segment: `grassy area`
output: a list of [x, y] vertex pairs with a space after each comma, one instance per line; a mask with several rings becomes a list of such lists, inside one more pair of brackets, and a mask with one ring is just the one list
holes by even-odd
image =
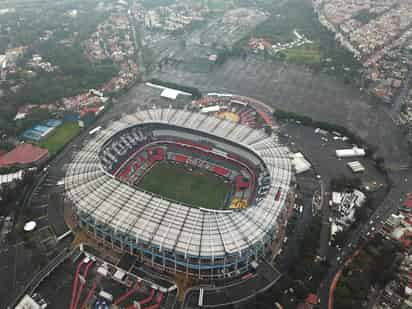
[[319, 49], [314, 47], [310, 45], [304, 45], [304, 46], [288, 49], [283, 51], [286, 57], [286, 60], [290, 62], [301, 64], [312, 65], [319, 65], [321, 62], [321, 54]]
[[231, 192], [231, 185], [223, 182], [221, 179], [210, 173], [204, 171], [198, 170], [191, 172], [184, 168], [169, 163], [163, 162], [156, 165], [143, 179], [139, 185], [144, 190], [155, 193], [170, 199], [206, 208], [219, 209], [223, 207], [226, 197]]
[[59, 127], [55, 130], [45, 139], [39, 142], [40, 147], [48, 149], [51, 154], [53, 154], [57, 152], [61, 149], [72, 139], [79, 133], [81, 129], [77, 123], [65, 123]]
[[321, 25], [313, 9], [310, 1], [290, 0], [284, 2], [273, 2], [268, 9], [271, 13], [267, 20], [258, 25], [249, 35], [242, 39], [236, 44], [236, 48], [246, 48], [250, 37], [265, 38], [272, 44], [279, 43], [287, 43], [296, 39], [294, 32], [296, 30], [314, 43], [312, 44], [290, 49], [278, 54], [280, 58], [288, 61], [307, 65], [317, 69], [322, 69], [326, 71], [336, 72], [350, 80], [356, 77], [356, 73], [360, 65], [349, 51], [339, 45], [334, 38], [334, 34]]

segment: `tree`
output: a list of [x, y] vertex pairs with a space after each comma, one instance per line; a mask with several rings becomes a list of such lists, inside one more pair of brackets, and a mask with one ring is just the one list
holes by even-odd
[[407, 114], [406, 113], [408, 112], [408, 108], [407, 104], [403, 103], [401, 106], [401, 110], [400, 108], [401, 113]]
[[385, 159], [383, 157], [379, 156], [375, 159], [375, 164], [377, 168], [381, 171], [383, 171], [385, 168]]
[[185, 49], [186, 47], [186, 41], [183, 37], [182, 40], [181, 38], [179, 44], [181, 48], [181, 49]]
[[358, 177], [348, 177], [344, 175], [342, 175], [332, 179], [330, 183], [332, 190], [340, 192], [348, 190], [350, 191], [358, 188], [361, 187], [362, 183], [361, 179]]
[[369, 216], [368, 215], [368, 211], [366, 205], [366, 201], [365, 203], [362, 207], [358, 207], [355, 211], [355, 219], [357, 223], [364, 223], [368, 220]]
[[349, 231], [347, 230], [342, 230], [342, 231], [335, 232], [337, 233], [333, 236], [333, 240], [332, 243], [334, 246], [338, 246], [342, 247], [346, 242], [348, 238], [349, 234]]

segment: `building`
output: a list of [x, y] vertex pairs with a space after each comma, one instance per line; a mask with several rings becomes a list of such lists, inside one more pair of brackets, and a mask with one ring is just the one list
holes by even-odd
[[212, 106], [204, 107], [201, 109], [201, 113], [210, 113], [219, 112], [221, 108], [219, 105], [216, 105]]
[[20, 170], [14, 173], [4, 174], [0, 175], [0, 188], [1, 186], [1, 185], [10, 183], [17, 180], [21, 180], [23, 177], [23, 170]]
[[[264, 256], [273, 256], [277, 252], [272, 252], [273, 244], [279, 241], [279, 231], [284, 225], [287, 200], [289, 195], [292, 170], [288, 149], [262, 131], [247, 126], [204, 114], [168, 108], [164, 109], [150, 109], [126, 116], [100, 132], [79, 152], [73, 162], [69, 165], [65, 180], [67, 202], [71, 205], [79, 226], [92, 237], [110, 247], [138, 257], [140, 261], [154, 271], [174, 275], [179, 273], [206, 282], [212, 280], [240, 276], [250, 271], [254, 263]], [[232, 170], [215, 164], [217, 160], [239, 164], [251, 173], [251, 181], [245, 181], [244, 177], [235, 177], [235, 188], [251, 185], [248, 197], [248, 206], [244, 209], [206, 209], [167, 199], [152, 193], [140, 190], [137, 186], [128, 185], [129, 181], [145, 173], [147, 167], [164, 158], [189, 165], [195, 164], [209, 170], [221, 177], [231, 177]], [[132, 154], [139, 158], [138, 166], [127, 168]], [[176, 153], [180, 147], [184, 147], [184, 153]]]
[[334, 208], [336, 215], [336, 222], [345, 226], [353, 222], [355, 218], [355, 212], [357, 208], [361, 207], [366, 200], [366, 195], [362, 192], [356, 189], [351, 192], [332, 192], [332, 203], [335, 207]]
[[365, 171], [365, 167], [358, 161], [354, 161], [352, 162], [348, 162], [347, 164], [349, 168], [350, 168], [353, 173], [360, 173]]
[[0, 157], [0, 168], [15, 166], [23, 168], [37, 166], [39, 166], [47, 160], [49, 156], [48, 150], [39, 147], [34, 145], [25, 143], [26, 144], [21, 144], [17, 146], [11, 151], [1, 156]]
[[28, 295], [25, 295], [17, 305], [15, 308], [16, 309], [41, 309], [42, 307], [32, 298]]
[[300, 174], [305, 172], [311, 169], [311, 165], [310, 163], [304, 156], [301, 152], [297, 152], [299, 153], [294, 153], [292, 156], [292, 164], [295, 170], [296, 174]]
[[342, 158], [359, 157], [364, 157], [366, 154], [365, 150], [361, 148], [355, 147], [351, 148], [353, 149], [344, 149], [336, 150], [336, 155], [338, 158]]
[[46, 123], [42, 124], [38, 124], [22, 133], [22, 138], [25, 140], [29, 140], [38, 142], [39, 141], [45, 138], [51, 134], [54, 130], [62, 124], [62, 120], [51, 119], [46, 122]]

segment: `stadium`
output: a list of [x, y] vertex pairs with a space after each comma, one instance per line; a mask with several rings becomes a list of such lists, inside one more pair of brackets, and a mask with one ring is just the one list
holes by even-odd
[[77, 225], [94, 238], [117, 250], [138, 257], [139, 261], [155, 271], [172, 275], [180, 273], [201, 280], [207, 281], [245, 274], [263, 257], [274, 256], [274, 242], [279, 242], [278, 231], [285, 223], [283, 213], [287, 202], [292, 174], [288, 149], [280, 145], [275, 134], [269, 136], [262, 130], [221, 118], [181, 109], [165, 108], [142, 110], [122, 118], [96, 134], [76, 155], [68, 168], [65, 180], [66, 198], [72, 208]]

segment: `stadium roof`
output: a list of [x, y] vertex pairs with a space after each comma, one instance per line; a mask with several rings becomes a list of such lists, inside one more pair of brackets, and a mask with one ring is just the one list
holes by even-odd
[[412, 196], [410, 197], [409, 197], [405, 200], [404, 205], [409, 208], [412, 208]]
[[48, 155], [48, 150], [35, 146], [31, 144], [21, 144], [16, 146], [13, 150], [7, 153], [0, 157], [0, 167], [4, 167], [16, 165], [29, 165], [34, 164], [43, 159]]
[[[186, 256], [205, 257], [221, 257], [234, 254], [242, 255], [244, 250], [265, 242], [268, 237], [272, 237], [278, 227], [279, 216], [284, 207], [289, 189], [292, 172], [288, 149], [278, 144], [276, 135], [268, 136], [262, 130], [258, 130], [227, 120], [187, 111], [168, 108], [169, 109], [150, 109], [126, 116], [100, 132], [77, 154], [73, 162], [69, 165], [65, 180], [66, 193], [76, 208], [79, 215], [94, 221], [96, 225], [107, 225], [117, 233], [125, 233], [144, 243], [149, 243], [156, 247], [182, 253]], [[228, 210], [222, 211], [189, 207], [176, 202], [167, 200], [123, 183], [105, 172], [98, 155], [103, 145], [116, 134], [139, 124], [161, 124], [161, 131], [176, 134], [179, 127], [198, 131], [220, 139], [218, 143], [233, 151], [242, 151], [247, 154], [243, 147], [258, 156], [266, 166], [272, 184], [263, 199], [258, 204], [239, 211]], [[171, 125], [169, 129], [164, 128], [165, 124]], [[223, 145], [221, 141], [225, 139], [228, 143]], [[185, 136], [190, 134], [187, 132], [180, 132]], [[241, 147], [233, 147], [233, 142]]]

